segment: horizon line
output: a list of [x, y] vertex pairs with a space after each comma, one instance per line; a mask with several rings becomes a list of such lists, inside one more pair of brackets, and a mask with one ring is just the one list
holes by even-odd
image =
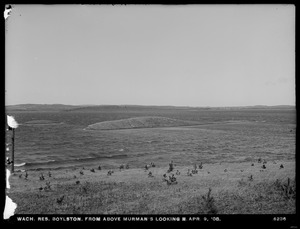
[[21, 104], [5, 105], [5, 107], [11, 106], [38, 105], [50, 106], [53, 105], [72, 106], [131, 106], [158, 107], [181, 107], [200, 108], [217, 108], [224, 107], [222, 108], [235, 107], [270, 107], [285, 106], [289, 106], [296, 107], [296, 105], [287, 104], [269, 105], [264, 105], [260, 104], [254, 105], [237, 105], [217, 106], [199, 106], [179, 105], [153, 105], [155, 104], [150, 105], [132, 104], [81, 104], [75, 105], [71, 104], [55, 103], [44, 103], [46, 104], [38, 103], [23, 103]]

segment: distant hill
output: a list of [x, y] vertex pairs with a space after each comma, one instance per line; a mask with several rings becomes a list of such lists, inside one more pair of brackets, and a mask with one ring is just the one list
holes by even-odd
[[54, 104], [22, 104], [18, 105], [12, 105], [6, 106], [6, 110], [11, 111], [54, 111], [77, 112], [107, 112], [120, 111], [120, 112], [129, 110], [132, 111], [138, 111], [149, 110], [149, 109], [153, 110], [157, 109], [158, 110], [169, 110], [176, 109], [174, 110], [183, 109], [191, 109], [190, 107], [186, 107], [166, 106], [154, 106], [132, 105], [74, 105]]
[[10, 111], [12, 110], [17, 111], [58, 111], [72, 109], [79, 107], [79, 106], [68, 105], [58, 104], [21, 104], [19, 105], [12, 105], [6, 106], [6, 109]]
[[164, 117], [149, 116], [147, 117], [139, 117], [126, 119], [110, 121], [106, 121], [97, 123], [90, 125], [85, 129], [90, 130], [112, 130], [125, 129], [142, 128], [146, 128], [165, 127], [169, 127], [184, 126], [195, 125], [199, 124], [198, 122], [181, 120], [168, 118]]
[[295, 106], [289, 105], [278, 105], [274, 106], [260, 105], [257, 105], [253, 106], [244, 106], [228, 107], [211, 107], [208, 109], [212, 109], [229, 110], [233, 110], [250, 109], [264, 109], [268, 110], [275, 109], [295, 109]]
[[157, 109], [162, 110], [191, 110], [189, 109], [198, 110], [229, 110], [252, 109], [295, 109], [295, 106], [287, 105], [267, 106], [263, 105], [249, 106], [225, 107], [200, 107], [178, 106], [161, 106], [129, 105], [75, 105], [53, 104], [22, 104], [18, 105], [12, 105], [6, 106], [6, 110], [11, 111], [56, 111], [79, 112], [84, 112], [111, 111], [115, 111], [120, 110], [118, 111], [131, 110], [131, 111], [138, 110], [149, 110], [149, 109], [153, 110]]

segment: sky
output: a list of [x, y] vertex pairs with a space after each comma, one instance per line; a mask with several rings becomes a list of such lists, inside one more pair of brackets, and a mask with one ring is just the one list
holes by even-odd
[[39, 104], [102, 105], [161, 105], [184, 106], [212, 106], [295, 105], [295, 5], [272, 5], [263, 5], [113, 5], [13, 5], [9, 16], [5, 22], [5, 99], [6, 105], [24, 104], [28, 103]]

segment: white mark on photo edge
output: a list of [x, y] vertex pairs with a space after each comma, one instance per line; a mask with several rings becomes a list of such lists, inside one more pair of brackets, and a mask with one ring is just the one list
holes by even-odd
[[[9, 219], [12, 215], [13, 216], [15, 211], [17, 207], [17, 204], [13, 202], [11, 198], [10, 198], [6, 195], [5, 207], [4, 212], [3, 218], [5, 219]], [[9, 189], [10, 189], [9, 178], [10, 176], [10, 172], [7, 168], [6, 173], [6, 188]]]
[[5, 20], [10, 16], [10, 11], [11, 13], [12, 7], [10, 5], [6, 5], [5, 8], [4, 12], [4, 16]]

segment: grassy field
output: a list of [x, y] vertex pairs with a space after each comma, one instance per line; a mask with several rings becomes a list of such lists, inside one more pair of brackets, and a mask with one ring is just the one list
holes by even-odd
[[[14, 214], [292, 214], [296, 212], [295, 200], [296, 196], [295, 179], [295, 161], [267, 161], [265, 170], [262, 168], [263, 164], [253, 160], [252, 162], [203, 164], [202, 170], [197, 167], [198, 173], [188, 176], [186, 171], [194, 169], [194, 165], [186, 166], [174, 166], [174, 170], [168, 173], [169, 165], [162, 167], [151, 167], [147, 170], [143, 168], [114, 169], [112, 175], [108, 175], [108, 170], [93, 168], [76, 168], [67, 170], [35, 171], [28, 172], [28, 176], [25, 180], [25, 173], [17, 172], [10, 177], [11, 188], [8, 195], [18, 206]], [[176, 183], [167, 184], [163, 179], [163, 174], [176, 177]], [[40, 178], [42, 172], [44, 180]], [[151, 170], [152, 177], [148, 176]], [[279, 168], [282, 163], [283, 168]]]

